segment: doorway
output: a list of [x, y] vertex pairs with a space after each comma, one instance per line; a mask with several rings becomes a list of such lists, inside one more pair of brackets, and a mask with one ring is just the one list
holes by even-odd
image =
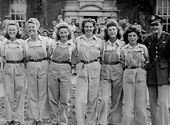
[[93, 19], [97, 22], [97, 16], [84, 16], [84, 19], [88, 18], [92, 18]]

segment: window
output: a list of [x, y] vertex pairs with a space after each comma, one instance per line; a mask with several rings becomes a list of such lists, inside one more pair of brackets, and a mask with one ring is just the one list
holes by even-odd
[[163, 17], [164, 21], [163, 26], [163, 30], [169, 32], [170, 32], [170, 0], [157, 0], [157, 5], [156, 12], [159, 16]]
[[26, 0], [12, 0], [12, 4], [10, 6], [10, 11], [11, 19], [16, 21], [19, 22], [20, 26], [21, 25], [24, 23], [25, 25], [26, 17]]

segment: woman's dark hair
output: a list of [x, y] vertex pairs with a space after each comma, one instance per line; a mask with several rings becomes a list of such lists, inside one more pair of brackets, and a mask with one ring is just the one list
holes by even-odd
[[81, 30], [84, 35], [85, 33], [84, 28], [86, 23], [88, 23], [89, 22], [90, 24], [91, 22], [94, 27], [93, 35], [94, 34], [96, 33], [96, 21], [94, 19], [88, 18], [89, 19], [84, 19], [81, 25]]
[[65, 28], [68, 29], [69, 32], [68, 39], [69, 40], [73, 39], [72, 38], [72, 36], [70, 28], [66, 26], [62, 26], [58, 28], [58, 31], [56, 31], [56, 41], [61, 40], [60, 36], [59, 35], [59, 31], [61, 28]]
[[117, 34], [116, 36], [118, 40], [119, 38], [119, 41], [122, 37], [121, 30], [120, 28], [116, 23], [112, 22], [107, 24], [105, 29], [104, 32], [104, 40], [107, 41], [111, 38], [110, 37], [108, 34], [108, 28], [112, 26], [113, 26], [117, 27], [117, 31], [118, 29]]
[[130, 27], [124, 32], [123, 37], [125, 43], [128, 44], [129, 42], [128, 38], [128, 34], [132, 32], [135, 32], [139, 38], [138, 37], [137, 43], [142, 43], [142, 35], [140, 30], [137, 26], [133, 25], [130, 25], [132, 26], [128, 26]]
[[[21, 38], [21, 33], [20, 35], [19, 30], [16, 35], [16, 38], [19, 39]], [[10, 37], [7, 31], [6, 32], [4, 36], [5, 37], [6, 37], [9, 41]]]

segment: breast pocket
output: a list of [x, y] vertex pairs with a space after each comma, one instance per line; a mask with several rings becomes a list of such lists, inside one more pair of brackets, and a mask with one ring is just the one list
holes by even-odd
[[153, 49], [154, 47], [154, 46], [150, 41], [148, 44], [148, 49]]
[[161, 54], [165, 56], [166, 55], [167, 57], [168, 49], [169, 49], [167, 45], [167, 42], [162, 42], [159, 46], [160, 52], [163, 53]]

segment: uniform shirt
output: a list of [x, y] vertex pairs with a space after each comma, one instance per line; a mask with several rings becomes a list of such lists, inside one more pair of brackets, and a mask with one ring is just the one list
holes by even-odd
[[140, 67], [144, 66], [144, 62], [145, 64], [147, 61], [147, 64], [149, 60], [148, 51], [145, 45], [141, 44], [139, 44], [133, 48], [133, 47], [128, 44], [126, 44], [126, 45], [122, 47], [121, 52], [121, 60], [124, 65], [128, 67]]
[[148, 49], [149, 53], [150, 61], [147, 67], [147, 84], [150, 85], [158, 86], [161, 85], [165, 85], [169, 84], [168, 78], [169, 76], [170, 66], [170, 34], [165, 32], [162, 32], [160, 38], [157, 38], [156, 35], [152, 34], [149, 36], [144, 40], [144, 43]]
[[120, 60], [120, 53], [121, 47], [126, 43], [118, 39], [113, 43], [112, 44], [110, 40], [108, 40], [105, 44], [104, 48], [104, 52], [107, 51], [114, 51], [114, 49], [117, 53]]
[[163, 32], [162, 33], [159, 39], [154, 36], [153, 34], [147, 37], [144, 41], [144, 43], [148, 49], [149, 53], [150, 61], [150, 63], [155, 62], [160, 62], [162, 60], [166, 60], [170, 62], [170, 34]]
[[57, 46], [66, 47], [68, 47], [68, 50], [70, 55], [70, 59], [71, 61], [71, 56], [73, 51], [75, 47], [73, 46], [75, 46], [72, 40], [69, 40], [65, 43], [61, 43], [61, 41], [53, 42], [52, 45], [52, 54], [53, 52]]
[[[88, 47], [93, 47], [97, 48], [97, 57], [101, 57], [103, 50], [104, 49], [102, 40], [98, 38], [97, 38], [94, 34], [92, 38], [88, 39], [84, 36], [86, 35], [81, 35], [83, 36], [80, 36], [75, 39], [74, 38], [74, 43], [76, 43], [76, 46], [79, 53], [80, 49], [81, 44], [82, 45]], [[94, 60], [94, 56], [93, 58], [92, 55], [89, 55], [85, 57], [80, 57], [79, 56], [80, 60], [91, 61], [89, 60]], [[85, 59], [82, 59], [83, 58]]]
[[29, 38], [27, 39], [25, 44], [26, 46], [26, 54], [28, 51], [29, 46], [36, 46], [34, 47], [38, 46], [42, 46], [42, 47], [44, 50], [46, 54], [47, 57], [47, 49], [51, 47], [51, 42], [52, 44], [51, 40], [50, 40], [47, 38], [43, 36], [39, 35], [38, 36], [38, 37], [36, 41], [32, 41], [31, 38]]
[[[11, 40], [5, 39], [4, 39], [3, 43], [1, 45], [1, 56], [4, 57], [6, 58], [4, 59], [11, 60], [22, 60], [24, 56], [25, 58], [26, 55], [25, 48], [25, 44], [24, 40], [20, 39], [16, 39], [16, 40], [12, 42]], [[7, 52], [9, 48], [10, 47], [19, 47], [20, 50], [23, 55], [21, 56], [23, 57], [18, 57], [18, 54], [16, 57], [15, 53], [9, 53], [11, 54], [8, 53], [7, 55]]]

